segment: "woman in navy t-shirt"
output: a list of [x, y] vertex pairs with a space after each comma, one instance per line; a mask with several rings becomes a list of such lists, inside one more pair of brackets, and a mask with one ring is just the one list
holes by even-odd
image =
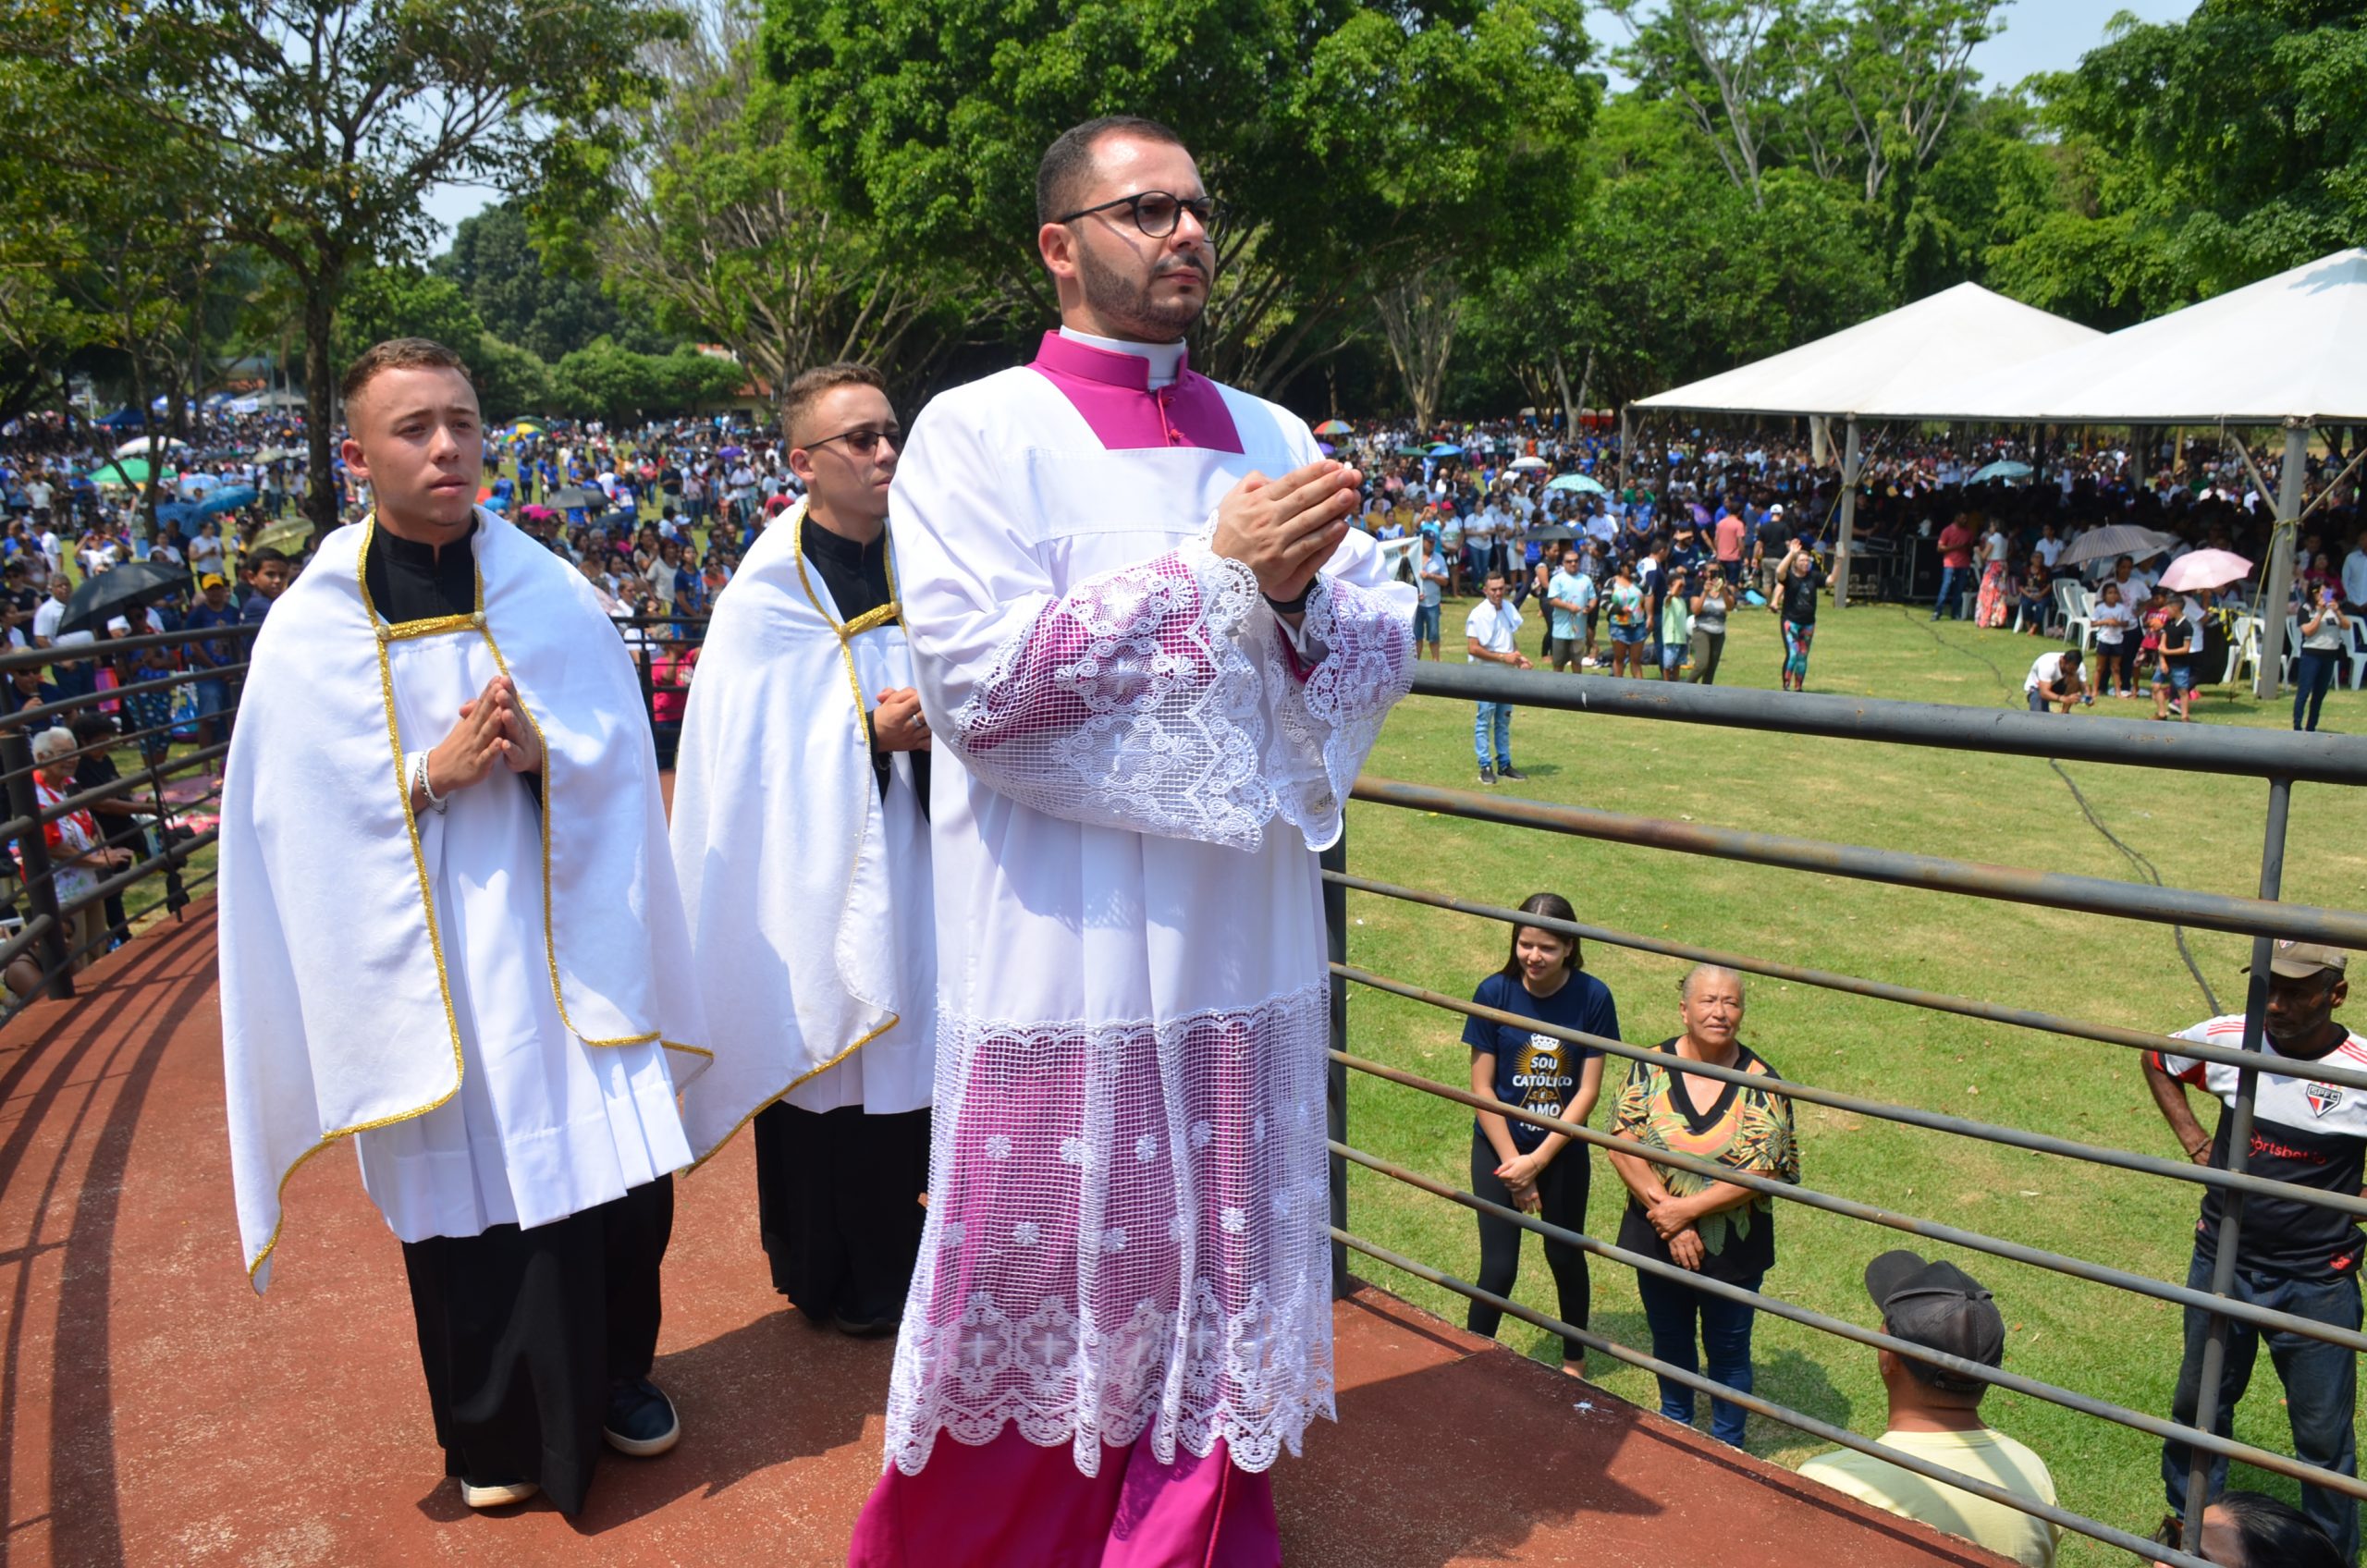
[[[1584, 1230], [1590, 1173], [1587, 1150], [1565, 1134], [1483, 1110], [1475, 1119], [1471, 1168], [1472, 1194], [1572, 1231]], [[1582, 1123], [1588, 1120], [1600, 1092], [1601, 1053], [1527, 1028], [1470, 1017], [1463, 1039], [1473, 1049], [1472, 1091], [1541, 1114]], [[1559, 1027], [1613, 1039], [1620, 1038], [1613, 998], [1607, 986], [1584, 972], [1577, 938], [1536, 926], [1515, 926], [1508, 962], [1481, 982], [1473, 998], [1478, 1004]], [[1516, 1280], [1523, 1227], [1483, 1212], [1478, 1216], [1481, 1257], [1478, 1283], [1488, 1292], [1508, 1297]], [[1562, 1320], [1580, 1328], [1588, 1327], [1591, 1292], [1585, 1254], [1567, 1243], [1546, 1240], [1544, 1253], [1556, 1282]], [[1522, 912], [1566, 922], [1576, 919], [1572, 906], [1558, 894], [1538, 893], [1520, 905]], [[1493, 1337], [1501, 1322], [1501, 1310], [1474, 1301], [1467, 1318], [1471, 1331]], [[1584, 1376], [1585, 1346], [1565, 1337], [1564, 1370]]]

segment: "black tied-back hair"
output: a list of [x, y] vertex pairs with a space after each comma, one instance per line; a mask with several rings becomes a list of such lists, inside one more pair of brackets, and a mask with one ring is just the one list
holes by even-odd
[[[1575, 910], [1566, 899], [1557, 893], [1539, 892], [1529, 896], [1519, 907], [1520, 913], [1539, 915], [1575, 924]], [[1523, 974], [1518, 955], [1518, 933], [1523, 925], [1516, 924], [1512, 930], [1507, 960], [1500, 973], [1508, 979], [1519, 981]], [[1564, 937], [1571, 945], [1565, 968], [1571, 972], [1584, 971], [1580, 940], [1573, 934], [1552, 932], [1556, 936]]]
[[[2233, 1489], [2211, 1500], [2210, 1506], [2222, 1510], [2234, 1524], [2246, 1563], [2274, 1563], [2278, 1568], [2348, 1568], [2336, 1547], [2321, 1527], [2293, 1506], [2266, 1494]], [[2178, 1517], [2166, 1515], [2153, 1538], [2158, 1545], [2176, 1546], [2183, 1530]]]

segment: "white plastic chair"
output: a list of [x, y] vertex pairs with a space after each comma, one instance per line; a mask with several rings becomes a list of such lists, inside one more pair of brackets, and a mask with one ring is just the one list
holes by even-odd
[[2055, 583], [2057, 605], [2062, 613], [2065, 637], [2071, 639], [2085, 652], [2092, 645], [2094, 631], [2092, 618], [2096, 594], [2075, 582]]
[[2222, 680], [2222, 684], [2234, 684], [2246, 669], [2257, 669], [2262, 623], [2257, 616], [2248, 616], [2238, 619], [2229, 641], [2226, 668]]

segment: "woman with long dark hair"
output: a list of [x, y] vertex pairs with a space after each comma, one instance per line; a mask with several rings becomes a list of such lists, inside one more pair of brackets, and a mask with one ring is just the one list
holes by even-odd
[[[1613, 1040], [1620, 1037], [1614, 1001], [1606, 985], [1585, 972], [1577, 937], [1542, 925], [1515, 925], [1506, 963], [1480, 982], [1473, 998], [1479, 1006], [1516, 1016], [1516, 1023], [1469, 1016], [1462, 1036], [1472, 1050], [1473, 1093], [1540, 1114], [1583, 1124], [1600, 1096], [1603, 1059], [1595, 1049], [1534, 1029], [1534, 1023]], [[1483, 1109], [1477, 1114], [1471, 1153], [1471, 1193], [1484, 1200], [1528, 1213], [1573, 1231], [1584, 1228], [1590, 1174], [1588, 1151], [1564, 1133]], [[1478, 1282], [1487, 1292], [1509, 1297], [1517, 1279], [1523, 1228], [1509, 1219], [1482, 1212], [1478, 1217], [1481, 1258]], [[1586, 1255], [1568, 1243], [1547, 1239], [1544, 1255], [1555, 1280], [1561, 1318], [1577, 1328], [1587, 1327], [1591, 1301]], [[1520, 912], [1567, 924], [1576, 919], [1571, 904], [1557, 893], [1540, 892], [1523, 901]], [[1493, 1337], [1501, 1322], [1501, 1310], [1474, 1301], [1466, 1323], [1473, 1332]], [[1564, 1371], [1583, 1377], [1586, 1349], [1580, 1341], [1564, 1337]]]

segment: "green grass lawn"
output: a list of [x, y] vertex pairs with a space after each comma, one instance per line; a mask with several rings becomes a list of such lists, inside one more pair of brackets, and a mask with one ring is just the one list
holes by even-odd
[[[2165, 927], [1745, 865], [1358, 804], [1350, 809], [1347, 863], [1355, 873], [1509, 906], [1542, 888], [1564, 893], [1584, 922], [2096, 1021], [2167, 1033], [2211, 1013]], [[2139, 874], [2089, 825], [2046, 763], [1527, 710], [1515, 717], [1514, 756], [1530, 780], [1498, 791], [1672, 818], [2123, 879]], [[1884, 1100], [2172, 1158], [2178, 1153], [2148, 1098], [2134, 1051], [1753, 978], [1745, 1038], [1787, 1077]], [[1817, 1189], [2182, 1283], [2200, 1188], [1800, 1106], [1803, 1182]], [[1997, 1293], [2009, 1323], [2009, 1368], [2165, 1416], [2178, 1358], [2179, 1314], [2172, 1306], [1977, 1254], [1953, 1256]], [[1828, 603], [1810, 671], [1810, 691], [2017, 708], [2029, 660], [2054, 644], [1880, 606], [1833, 613]], [[2267, 786], [2242, 780], [2071, 764], [2098, 815], [2176, 887], [2254, 893]], [[2145, 1536], [2163, 1514], [2156, 1441], [2024, 1396], [1992, 1393], [1989, 1417], [2045, 1456], [2067, 1506]], [[1355, 893], [1350, 900], [1352, 962], [1464, 997], [1505, 957], [1502, 925]], [[1761, 1315], [1754, 1340], [1759, 1393], [1867, 1435], [1883, 1430], [1885, 1403], [1870, 1350]], [[1860, 1278], [1865, 1261], [1906, 1235], [1785, 1205], [1770, 1293], [1875, 1327]], [[2367, 800], [2306, 784], [2295, 788], [2284, 892], [2287, 900], [2356, 909], [2367, 892]], [[1350, 1142], [1461, 1187], [1467, 1184], [1468, 1113], [1414, 1091], [1352, 1074]], [[1467, 1280], [1477, 1270], [1477, 1233], [1467, 1210], [1352, 1167], [1350, 1229]], [[1459, 1017], [1364, 988], [1351, 992], [1350, 1043], [1358, 1053], [1457, 1085], [1468, 1082]], [[1417, 698], [1400, 706], [1367, 764], [1372, 775], [1476, 790], [1469, 704]], [[1650, 1042], [1675, 1033], [1678, 962], [1594, 944], [1586, 962], [1616, 994], [1627, 1039]], [[1774, 688], [1781, 654], [1773, 618], [1760, 610], [1735, 618], [1721, 683]], [[1594, 1263], [1594, 1328], [1639, 1349], [1650, 1341], [1629, 1271]], [[2194, 931], [2187, 938], [2223, 1010], [2241, 1010], [2248, 939]], [[2290, 1452], [2279, 1391], [2265, 1355], [2236, 1423], [2239, 1439]], [[2214, 686], [2197, 701], [2201, 722], [2282, 729], [2290, 710]], [[1459, 1322], [1463, 1300], [1358, 1256], [1357, 1272]], [[1588, 1231], [1613, 1239], [1625, 1192], [1597, 1156]], [[1754, 1416], [1751, 1451], [1795, 1465], [1822, 1446]], [[1537, 1241], [1527, 1241], [1517, 1299], [1551, 1312], [1555, 1299]], [[1596, 1379], [1632, 1403], [1657, 1405], [1651, 1378], [1596, 1356]], [[2367, 731], [2367, 697], [2330, 695], [2324, 728]], [[1558, 1363], [1559, 1340], [1509, 1319], [1502, 1337], [1524, 1354]], [[2124, 1563], [2126, 1556], [2082, 1538], [2066, 1548], [2065, 1563]], [[2290, 1482], [2238, 1468], [2236, 1483], [2294, 1497]], [[1612, 1061], [1595, 1125], [1605, 1128], [1625, 1065]], [[1464, 606], [1449, 604], [1444, 641], [1458, 658]], [[2103, 700], [2093, 714], [2136, 718], [2151, 704]]]

